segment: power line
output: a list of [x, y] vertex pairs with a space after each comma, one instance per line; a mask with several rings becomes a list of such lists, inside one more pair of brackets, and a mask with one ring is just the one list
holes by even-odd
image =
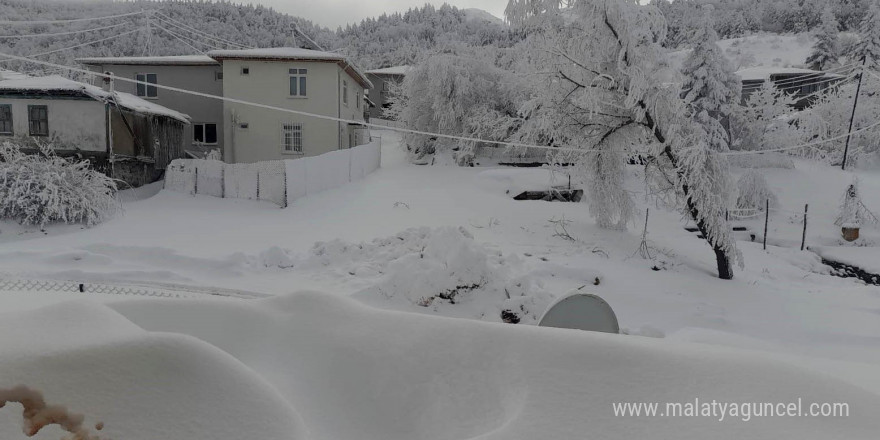
[[221, 42], [232, 46], [236, 46], [240, 48], [251, 48], [253, 47], [234, 42], [215, 36], [203, 31], [194, 28], [184, 23], [178, 21], [156, 11], [157, 16], [164, 18], [163, 22], [167, 22], [172, 25], [195, 34]]
[[154, 27], [165, 32], [171, 36], [192, 49], [196, 52], [204, 55], [205, 51], [196, 47], [176, 34], [161, 26], [157, 25]]
[[127, 22], [113, 25], [81, 30], [53, 33], [24, 34], [20, 35], [6, 35], [0, 36], [0, 39], [34, 38], [44, 37], [59, 36], [70, 35], [88, 32], [110, 29], [131, 24]]
[[795, 146], [773, 149], [749, 151], [733, 151], [723, 152], [719, 154], [733, 156], [761, 154], [771, 152], [777, 152], [786, 151], [809, 147], [826, 143], [842, 139], [852, 135], [867, 131], [875, 127], [880, 126], [880, 121], [875, 122], [875, 123], [857, 130], [852, 131], [833, 137], [819, 140]]
[[[65, 51], [102, 42], [127, 35], [142, 31], [144, 28], [140, 28], [126, 32], [109, 37], [80, 44], [73, 46], [57, 49], [32, 55], [32, 57], [43, 56]], [[0, 59], [0, 62], [4, 62], [22, 58], [25, 60], [36, 61], [29, 58], [18, 57], [12, 55], [0, 54], [8, 57], [4, 59]], [[62, 66], [63, 68], [67, 68], [66, 66]]]
[[11, 25], [27, 25], [46, 24], [67, 23], [102, 20], [116, 18], [125, 17], [143, 14], [150, 11], [140, 11], [137, 12], [98, 17], [93, 17], [74, 19], [41, 20], [22, 20], [18, 21], [12, 20], [0, 20], [0, 24]]

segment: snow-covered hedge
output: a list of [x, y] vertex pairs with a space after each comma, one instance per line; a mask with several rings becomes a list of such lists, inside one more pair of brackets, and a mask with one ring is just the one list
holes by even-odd
[[117, 185], [114, 180], [91, 168], [88, 162], [64, 159], [56, 156], [50, 146], [41, 146], [39, 154], [24, 154], [17, 145], [5, 141], [0, 147], [0, 218], [14, 220], [24, 225], [43, 226], [50, 223], [81, 223], [90, 226], [100, 223], [115, 214], [120, 206], [117, 197]]

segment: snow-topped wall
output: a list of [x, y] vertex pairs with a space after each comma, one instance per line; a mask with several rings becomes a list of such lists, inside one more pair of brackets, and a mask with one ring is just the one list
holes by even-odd
[[381, 145], [378, 141], [344, 150], [338, 150], [316, 156], [290, 160], [267, 161], [252, 163], [229, 164], [214, 160], [190, 159], [177, 159], [168, 166], [165, 178], [165, 189], [194, 195], [199, 194], [225, 198], [238, 198], [270, 201], [284, 207], [298, 198], [335, 188], [363, 178], [380, 167]]

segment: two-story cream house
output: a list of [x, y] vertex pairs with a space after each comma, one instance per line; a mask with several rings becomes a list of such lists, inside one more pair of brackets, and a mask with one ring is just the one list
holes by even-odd
[[[171, 108], [186, 107], [187, 113], [193, 116], [193, 128], [188, 135], [192, 143], [214, 145], [221, 148], [224, 162], [245, 163], [319, 155], [334, 150], [348, 148], [368, 142], [368, 132], [363, 125], [365, 93], [372, 85], [365, 75], [339, 54], [298, 48], [265, 48], [261, 49], [212, 51], [205, 56], [115, 58], [93, 58], [80, 60], [97, 72], [110, 71], [136, 80], [229, 98], [236, 101], [214, 99], [163, 90], [159, 87], [127, 85], [135, 92]], [[284, 111], [277, 108], [339, 119], [352, 122], [338, 122]]]

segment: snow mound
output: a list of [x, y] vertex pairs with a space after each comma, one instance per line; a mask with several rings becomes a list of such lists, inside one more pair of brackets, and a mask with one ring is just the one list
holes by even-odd
[[[305, 439], [299, 416], [288, 403], [259, 376], [226, 353], [190, 336], [146, 332], [107, 307], [93, 302], [67, 302], [29, 312], [0, 315], [0, 390], [14, 390], [21, 385], [41, 394], [49, 405], [65, 405], [72, 413], [84, 415], [86, 427], [104, 424], [98, 435], [103, 439], [148, 440], [162, 439], [203, 440], [258, 438], [263, 439]], [[24, 439], [20, 405], [10, 402], [0, 412], [0, 439]], [[59, 428], [50, 426], [40, 432], [36, 439], [59, 439], [63, 433]]]
[[[319, 293], [300, 293], [284, 297], [242, 302], [196, 300], [123, 302], [112, 306], [127, 318], [148, 330], [177, 332], [203, 339], [238, 358], [272, 383], [300, 413], [310, 435], [315, 440], [346, 439], [378, 440], [397, 439], [442, 440], [462, 439], [509, 440], [600, 438], [639, 438], [718, 439], [768, 438], [783, 431], [786, 438], [809, 439], [845, 438], [850, 439], [874, 438], [880, 425], [875, 413], [880, 397], [831, 377], [804, 371], [802, 358], [785, 358], [764, 353], [658, 339], [526, 326], [514, 326], [372, 309], [348, 298]], [[701, 401], [746, 402], [848, 402], [850, 417], [752, 417], [748, 422], [729, 416], [722, 421], [712, 417], [614, 417], [614, 402], [693, 402], [696, 397]], [[254, 436], [221, 438], [271, 438]]]
[[352, 244], [339, 240], [315, 243], [311, 257], [300, 267], [341, 267], [350, 275], [374, 278], [374, 285], [354, 295], [368, 302], [389, 301], [438, 314], [514, 323], [535, 323], [553, 298], [534, 284], [530, 278], [516, 274], [524, 272], [522, 262], [517, 256], [507, 257], [476, 242], [471, 234], [463, 227], [445, 227], [433, 229], [423, 227], [408, 229], [394, 236], [375, 240], [365, 244]]

